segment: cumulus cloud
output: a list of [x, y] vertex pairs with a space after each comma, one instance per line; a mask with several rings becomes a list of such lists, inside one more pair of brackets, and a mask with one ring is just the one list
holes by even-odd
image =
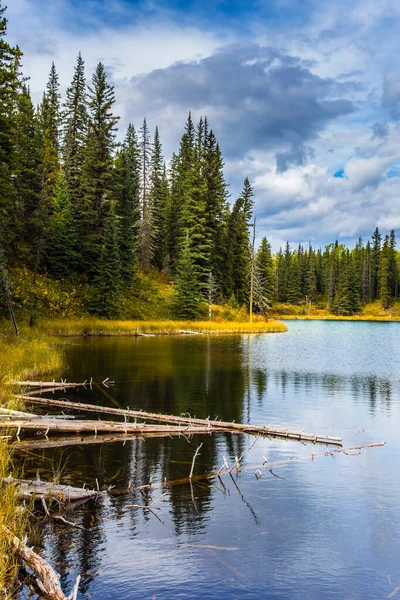
[[88, 78], [99, 60], [104, 61], [116, 92], [116, 111], [121, 117], [121, 134], [130, 120], [138, 126], [145, 115], [152, 129], [158, 123], [167, 159], [177, 147], [189, 109], [195, 119], [206, 114], [220, 142], [226, 162], [225, 171], [234, 200], [247, 174], [255, 185], [259, 235], [268, 235], [275, 249], [285, 241], [324, 244], [339, 236], [351, 242], [360, 235], [368, 236], [377, 224], [383, 228], [400, 227], [400, 136], [398, 126], [400, 111], [400, 76], [398, 64], [398, 33], [400, 10], [399, 0], [354, 0], [350, 8], [346, 0], [311, 0], [303, 5], [293, 0], [272, 0], [250, 3], [246, 10], [234, 3], [223, 19], [227, 4], [211, 3], [205, 7], [196, 2], [179, 13], [180, 3], [170, 3], [167, 8], [156, 2], [121, 0], [80, 2], [76, 0], [12, 0], [8, 9], [10, 42], [18, 42], [24, 51], [24, 72], [32, 77], [30, 83], [35, 101], [40, 98], [52, 60], [56, 63], [63, 90], [69, 83], [77, 53], [81, 50], [86, 61]]

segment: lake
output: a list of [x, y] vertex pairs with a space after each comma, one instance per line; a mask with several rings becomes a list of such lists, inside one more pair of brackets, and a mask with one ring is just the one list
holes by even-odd
[[[79, 598], [110, 599], [298, 599], [373, 599], [400, 596], [400, 391], [400, 323], [290, 321], [288, 333], [244, 336], [176, 336], [129, 338], [74, 338], [66, 348], [66, 377], [70, 380], [115, 380], [113, 387], [94, 386], [92, 390], [69, 391], [56, 397], [163, 412], [255, 423], [342, 437], [344, 449], [384, 441], [386, 446], [336, 453], [335, 448], [259, 437], [241, 461], [244, 470], [216, 479], [158, 489], [156, 483], [188, 477], [196, 446], [204, 442], [194, 468], [197, 474], [220, 468], [225, 458], [230, 467], [256, 438], [227, 432], [194, 438], [147, 438], [122, 442], [35, 449], [26, 459], [26, 468], [33, 477], [38, 468], [43, 479], [59, 474], [62, 482], [93, 487], [114, 486], [113, 494], [75, 509], [68, 517], [89, 529], [85, 532], [47, 521], [41, 533], [42, 552], [61, 574], [63, 588], [69, 590], [78, 573], [83, 574]], [[152, 481], [154, 488], [145, 496], [134, 488]], [[152, 512], [130, 506], [147, 504], [158, 499]]]

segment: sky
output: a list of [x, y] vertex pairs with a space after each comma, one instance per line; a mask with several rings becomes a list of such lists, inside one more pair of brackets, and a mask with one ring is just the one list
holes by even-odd
[[248, 176], [254, 188], [258, 239], [266, 235], [275, 251], [288, 240], [293, 245], [310, 243], [318, 247], [337, 240], [352, 246], [360, 235], [365, 241], [377, 225], [383, 233], [400, 228], [400, 6], [399, 0], [256, 0], [177, 0], [168, 2], [124, 0], [8, 0], [9, 42], [18, 43], [24, 53], [24, 73], [29, 76], [32, 96], [38, 102], [45, 87], [51, 62], [55, 62], [63, 92], [70, 82], [78, 51], [83, 53], [88, 81], [98, 61], [104, 62], [111, 82], [115, 87], [116, 100], [115, 113], [120, 115], [119, 134], [122, 138], [130, 121], [139, 128], [145, 116], [152, 132], [158, 124], [166, 160], [177, 150], [189, 109], [195, 120], [205, 114], [220, 144], [225, 161], [225, 174], [232, 203], [240, 192], [244, 178]]

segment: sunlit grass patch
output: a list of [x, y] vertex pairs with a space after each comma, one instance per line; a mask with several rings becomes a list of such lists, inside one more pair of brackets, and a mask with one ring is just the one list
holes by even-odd
[[41, 325], [51, 334], [62, 336], [87, 335], [112, 336], [151, 334], [156, 335], [179, 334], [192, 332], [197, 333], [222, 334], [234, 333], [238, 334], [245, 333], [270, 333], [283, 332], [287, 330], [287, 326], [279, 321], [271, 320], [258, 320], [254, 323], [231, 321], [227, 322], [191, 321], [127, 321], [92, 319], [84, 319], [80, 320], [68, 320], [50, 321]]
[[[21, 335], [18, 339], [10, 333], [8, 324], [3, 322], [0, 327], [0, 406], [13, 409], [24, 409], [13, 396], [14, 390], [11, 384], [12, 380], [22, 380], [39, 377], [49, 372], [53, 373], [60, 369], [62, 364], [62, 355], [49, 338], [37, 331], [21, 331]], [[8, 536], [5, 527], [15, 535], [22, 537], [26, 529], [27, 517], [18, 502], [15, 488], [11, 486], [0, 487], [1, 492], [0, 513], [0, 588], [4, 593], [4, 598], [11, 598], [13, 593], [12, 588], [17, 566], [16, 558], [11, 550]], [[0, 426], [0, 479], [15, 473], [12, 458], [12, 448], [7, 439], [3, 437]]]

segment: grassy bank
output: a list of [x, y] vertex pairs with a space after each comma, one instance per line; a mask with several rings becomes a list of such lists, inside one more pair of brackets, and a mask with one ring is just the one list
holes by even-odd
[[78, 320], [59, 320], [40, 323], [39, 327], [50, 334], [60, 336], [78, 336], [82, 335], [93, 336], [131, 336], [147, 334], [154, 335], [167, 335], [180, 334], [188, 332], [208, 334], [277, 333], [287, 331], [287, 326], [280, 322], [273, 320], [267, 321], [261, 320], [253, 323], [232, 321], [228, 322], [217, 322], [201, 321], [197, 322], [189, 321], [128, 321], [106, 320], [90, 318]]
[[396, 302], [388, 309], [384, 309], [380, 301], [376, 301], [362, 307], [359, 312], [350, 316], [334, 315], [329, 313], [326, 307], [326, 303], [321, 303], [308, 307], [304, 304], [298, 306], [294, 305], [280, 303], [273, 306], [270, 315], [278, 319], [293, 320], [293, 319], [316, 320], [335, 320], [366, 321], [400, 321], [400, 302]]
[[[0, 406], [8, 408], [21, 408], [13, 397], [13, 389], [8, 383], [15, 379], [24, 379], [37, 377], [49, 372], [53, 373], [62, 367], [62, 353], [55, 348], [50, 339], [35, 332], [23, 332], [19, 340], [8, 333], [8, 326], [2, 325], [0, 337]], [[24, 513], [20, 511], [15, 491], [11, 486], [1, 489], [0, 516], [0, 589], [3, 593], [5, 598], [13, 598], [12, 585], [16, 570], [17, 561], [10, 549], [7, 538], [3, 527], [5, 526], [19, 537], [23, 536], [26, 526], [26, 519]], [[0, 477], [6, 477], [13, 472], [12, 455], [12, 447], [2, 435], [0, 430]]]

